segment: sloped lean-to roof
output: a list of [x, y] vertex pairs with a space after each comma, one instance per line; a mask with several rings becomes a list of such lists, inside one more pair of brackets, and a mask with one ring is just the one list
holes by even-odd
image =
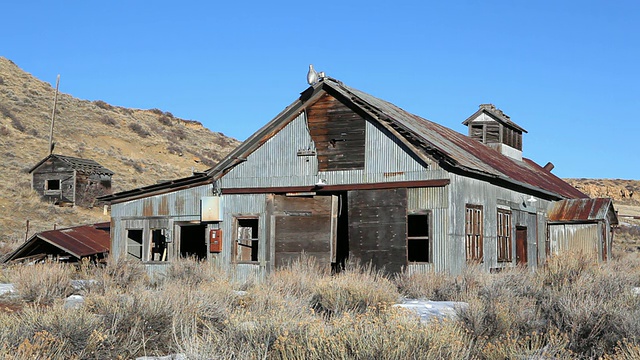
[[29, 174], [30, 173], [37, 169], [43, 163], [52, 158], [56, 158], [66, 163], [73, 169], [79, 172], [87, 174], [112, 175], [114, 174], [114, 172], [106, 168], [95, 161], [90, 159], [85, 159], [55, 154], [51, 154], [39, 162], [29, 170]]
[[548, 215], [549, 222], [592, 222], [606, 219], [609, 216], [612, 225], [617, 225], [618, 221], [613, 204], [612, 198], [590, 198], [588, 199], [570, 199], [556, 202]]
[[8, 262], [32, 257], [42, 255], [47, 255], [55, 249], [56, 254], [60, 254], [65, 253], [77, 259], [89, 256], [108, 253], [110, 249], [110, 224], [109, 222], [95, 224], [41, 232], [34, 235], [22, 245], [4, 259], [4, 262]]

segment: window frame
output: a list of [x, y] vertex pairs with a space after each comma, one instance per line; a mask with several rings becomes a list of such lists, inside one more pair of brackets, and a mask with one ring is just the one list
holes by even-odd
[[[509, 263], [513, 261], [513, 239], [512, 218], [513, 218], [511, 210], [497, 208], [496, 227], [497, 230], [496, 235], [496, 258], [498, 263]], [[504, 223], [506, 218], [506, 224]]]
[[[145, 252], [144, 249], [145, 248], [144, 243], [144, 229], [142, 228], [127, 228], [125, 229], [126, 243], [126, 249], [127, 247], [126, 254], [127, 258], [132, 258], [137, 260], [144, 261]], [[129, 251], [129, 247], [130, 245], [129, 240], [135, 241], [138, 242], [136, 240], [129, 237], [129, 232], [131, 231], [139, 231], [140, 233], [140, 243], [139, 248], [140, 252], [140, 256], [139, 258], [134, 255]]]
[[[45, 189], [43, 190], [50, 192], [61, 192], [62, 188], [62, 181], [59, 179], [45, 179], [45, 183], [44, 185]], [[57, 188], [53, 189], [51, 189], [50, 183], [53, 183], [57, 183]]]
[[[433, 263], [433, 257], [432, 224], [432, 220], [431, 211], [425, 210], [419, 210], [421, 211], [409, 212], [407, 215], [407, 251], [406, 258], [407, 264], [429, 264]], [[409, 244], [413, 241], [426, 241], [427, 245], [427, 261], [410, 261]], [[425, 237], [424, 235], [412, 236], [409, 233], [409, 218], [414, 216], [416, 217], [421, 216], [426, 217], [427, 234]]]
[[[170, 251], [168, 237], [168, 229], [164, 228], [150, 228], [148, 234], [147, 242], [146, 247], [146, 257], [145, 262], [164, 263], [170, 261]], [[164, 237], [164, 248], [166, 255], [164, 261], [162, 258], [162, 253], [160, 256], [160, 260], [154, 260], [154, 248], [162, 248], [162, 246], [154, 246], [153, 238], [155, 231], [160, 231], [161, 236]]]
[[483, 237], [484, 226], [483, 205], [465, 204], [465, 257], [467, 262], [484, 262], [484, 235]]
[[[256, 264], [260, 262], [260, 245], [262, 241], [260, 237], [260, 214], [242, 214], [242, 215], [233, 215], [233, 251], [232, 258], [234, 263], [243, 264]], [[247, 220], [255, 220], [256, 229], [252, 230], [252, 237], [251, 239], [241, 238], [239, 232], [241, 222]], [[239, 248], [241, 246], [248, 246], [240, 243], [241, 240], [251, 240], [251, 251], [251, 260], [241, 259], [241, 252]], [[255, 230], [256, 237], [253, 236]], [[255, 250], [255, 258], [253, 255]]]

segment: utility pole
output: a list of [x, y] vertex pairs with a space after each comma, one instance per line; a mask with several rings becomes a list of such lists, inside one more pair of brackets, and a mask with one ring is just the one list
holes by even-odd
[[50, 134], [49, 141], [49, 154], [50, 156], [53, 152], [54, 145], [53, 142], [53, 133], [55, 118], [56, 109], [57, 103], [58, 92], [59, 86], [60, 76], [59, 74], [57, 75], [56, 88], [52, 113], [51, 120]]

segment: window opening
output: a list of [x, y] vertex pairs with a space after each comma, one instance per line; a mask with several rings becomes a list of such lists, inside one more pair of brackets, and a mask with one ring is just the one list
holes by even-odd
[[431, 262], [431, 242], [430, 235], [429, 216], [426, 214], [411, 214], [407, 216], [407, 254], [408, 262], [415, 262], [426, 263]]
[[483, 213], [482, 206], [478, 205], [466, 205], [465, 210], [465, 234], [466, 256], [466, 261], [483, 261], [483, 235], [482, 237]]
[[511, 218], [511, 213], [510, 211], [498, 209], [497, 216], [497, 258], [498, 262], [512, 262], [512, 241]]
[[236, 232], [237, 236], [236, 243], [236, 260], [243, 262], [258, 262], [258, 246], [259, 242], [258, 235], [258, 225], [259, 223], [258, 218], [239, 218], [237, 221], [237, 227]]
[[46, 180], [45, 186], [45, 190], [60, 190], [60, 180], [58, 179], [56, 180]]
[[135, 259], [142, 260], [143, 248], [143, 229], [127, 229], [127, 256]]
[[167, 261], [167, 244], [166, 240], [165, 229], [151, 229], [151, 235], [150, 252], [149, 261]]
[[207, 253], [207, 245], [206, 241], [207, 233], [207, 225], [184, 225], [180, 227], [180, 255], [183, 257], [195, 257], [200, 260], [206, 259]]

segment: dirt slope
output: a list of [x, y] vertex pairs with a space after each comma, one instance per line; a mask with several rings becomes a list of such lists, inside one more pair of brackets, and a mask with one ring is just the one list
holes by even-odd
[[[112, 106], [102, 101], [86, 101], [61, 92], [58, 97], [54, 137], [56, 154], [93, 159], [115, 172], [113, 179], [114, 192], [156, 183], [160, 179], [172, 179], [191, 175], [193, 171], [202, 171], [212, 166], [240, 143], [236, 140], [206, 129], [199, 122], [180, 119], [158, 109], [144, 110]], [[41, 202], [31, 193], [29, 169], [48, 154], [49, 129], [55, 89], [48, 83], [38, 80], [8, 59], [0, 57], [0, 154], [2, 161], [0, 180], [0, 244], [11, 247], [25, 239], [26, 221], [30, 220], [30, 233], [52, 228], [56, 223], [58, 227], [107, 220], [100, 208], [96, 210], [57, 208]]]

